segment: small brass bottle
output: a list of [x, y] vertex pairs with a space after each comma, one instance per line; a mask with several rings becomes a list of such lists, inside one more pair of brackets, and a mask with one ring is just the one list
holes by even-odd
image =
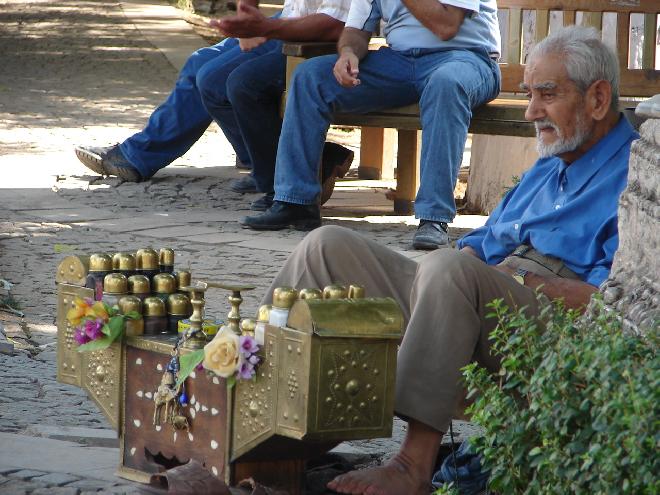
[[270, 313], [272, 309], [272, 305], [261, 305], [257, 313], [257, 321], [254, 334], [257, 344], [263, 345], [265, 341], [265, 326], [269, 323], [270, 317]]
[[117, 305], [120, 298], [128, 294], [128, 286], [127, 279], [123, 274], [117, 273], [110, 273], [105, 276], [103, 284], [104, 289], [103, 294], [103, 301], [111, 306]]
[[161, 248], [159, 252], [159, 268], [161, 273], [174, 273], [174, 264], [175, 254], [173, 249], [169, 248]]
[[181, 289], [183, 287], [187, 287], [191, 285], [191, 272], [187, 270], [180, 270], [173, 274], [177, 281], [177, 289], [182, 293], [187, 294], [187, 292], [182, 292]]
[[147, 297], [143, 302], [144, 328], [144, 335], [157, 335], [167, 333], [168, 327], [168, 322], [166, 310], [166, 306], [162, 299], [155, 297]]
[[113, 258], [113, 268], [115, 272], [121, 273], [127, 277], [129, 277], [136, 274], [136, 260], [134, 255], [130, 253], [117, 253]]
[[146, 276], [150, 279], [159, 272], [158, 258], [158, 254], [154, 249], [149, 248], [137, 250], [136, 257], [136, 268], [137, 272]]
[[192, 315], [192, 306], [189, 298], [186, 294], [174, 293], [169, 295], [166, 304], [168, 319], [168, 333], [173, 334], [177, 334], [179, 326], [179, 322], [188, 318]]
[[131, 295], [120, 297], [118, 304], [120, 313], [125, 315], [131, 312], [136, 312], [141, 316], [137, 319], [125, 319], [125, 335], [128, 337], [132, 337], [142, 335], [144, 332], [144, 322], [142, 314], [142, 301], [137, 296]]
[[94, 299], [98, 301], [102, 299], [104, 288], [104, 279], [107, 274], [112, 272], [112, 259], [109, 255], [102, 253], [95, 253], [90, 255], [89, 262], [89, 270], [86, 280], [85, 287], [90, 288], [94, 290]]
[[138, 297], [142, 301], [151, 294], [151, 285], [149, 280], [146, 276], [139, 274], [130, 276], [127, 280], [128, 282], [128, 289], [129, 293]]
[[289, 311], [298, 297], [298, 291], [290, 287], [280, 287], [274, 289], [273, 296], [273, 302], [269, 317], [269, 324], [276, 326], [286, 326], [288, 318]]
[[167, 302], [169, 295], [176, 292], [176, 279], [172, 274], [168, 273], [159, 273], [154, 275], [152, 279], [152, 290], [155, 296], [161, 298], [163, 302]]

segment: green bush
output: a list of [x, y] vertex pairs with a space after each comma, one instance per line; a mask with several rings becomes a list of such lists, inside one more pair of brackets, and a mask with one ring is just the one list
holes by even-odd
[[499, 375], [493, 375], [474, 363], [464, 369], [470, 395], [477, 398], [471, 409], [473, 420], [485, 429], [485, 436], [473, 439], [476, 449], [484, 455], [486, 466], [491, 468], [490, 488], [501, 494], [660, 494], [659, 428], [660, 416], [658, 340], [657, 328], [644, 338], [623, 334], [616, 315], [602, 311], [593, 321], [587, 322], [571, 311], [564, 311], [560, 306], [548, 307], [540, 319], [545, 325], [526, 317], [522, 311], [509, 311], [500, 300], [490, 305], [499, 323], [491, 336], [494, 352], [502, 357], [502, 365]]

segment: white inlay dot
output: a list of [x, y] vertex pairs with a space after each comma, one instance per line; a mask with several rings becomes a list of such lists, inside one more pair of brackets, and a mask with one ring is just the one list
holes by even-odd
[[196, 412], [194, 408], [191, 408], [190, 410], [190, 414], [193, 419], [195, 418]]
[[219, 385], [219, 381], [217, 377], [213, 377], [212, 382], [217, 385], [218, 383]]
[[208, 408], [206, 406], [202, 405], [201, 408], [202, 412], [204, 412], [208, 411]]
[[150, 392], [146, 392], [145, 394], [145, 398], [146, 397], [149, 399], [153, 398], [152, 397], [152, 393]]
[[197, 403], [196, 403], [194, 407], [196, 411], [199, 411], [200, 410], [200, 406], [199, 402]]
[[196, 378], [196, 374], [195, 371], [192, 371], [189, 376], [190, 376], [190, 378], [194, 379]]
[[141, 425], [141, 421], [138, 419], [134, 419], [133, 421], [135, 426], [139, 428]]
[[188, 433], [188, 437], [191, 442], [195, 439], [194, 438], [192, 434], [193, 433]]
[[160, 425], [156, 425], [155, 427], [156, 431], [160, 432], [162, 428], [162, 426]]
[[212, 468], [212, 473], [216, 476], [218, 475], [218, 471], [216, 467], [214, 465]]
[[215, 440], [211, 440], [211, 442], [210, 444], [212, 449], [214, 450], [218, 448], [218, 444]]
[[219, 414], [219, 412], [216, 408], [212, 408], [211, 411], [212, 415], [214, 416], [218, 414]]
[[140, 398], [144, 397], [143, 396], [143, 391], [139, 390], [141, 391], [137, 391], [136, 395]]
[[136, 452], [136, 448], [134, 447], [133, 446], [130, 450], [130, 454], [132, 457], [135, 453]]
[[157, 368], [158, 371], [162, 371], [163, 369], [162, 364], [158, 363], [156, 368]]
[[196, 403], [196, 399], [194, 393], [191, 398], [191, 402], [190, 400], [191, 405], [194, 405]]
[[141, 358], [137, 358], [135, 362], [136, 365], [140, 365], [142, 364], [142, 360]]

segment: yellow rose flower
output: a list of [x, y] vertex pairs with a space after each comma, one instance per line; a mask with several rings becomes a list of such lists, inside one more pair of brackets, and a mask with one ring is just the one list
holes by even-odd
[[98, 301], [93, 304], [92, 308], [93, 312], [92, 316], [96, 318], [100, 318], [105, 321], [107, 321], [109, 317], [104, 305], [101, 301]]
[[80, 324], [82, 317], [86, 316], [87, 311], [91, 308], [87, 304], [82, 298], [77, 297], [74, 301], [74, 307], [70, 309], [67, 313], [67, 319], [72, 326], [77, 326]]
[[226, 378], [234, 374], [239, 364], [239, 337], [229, 330], [217, 334], [213, 340], [204, 347], [204, 355], [203, 366], [208, 370], [212, 371], [221, 377]]

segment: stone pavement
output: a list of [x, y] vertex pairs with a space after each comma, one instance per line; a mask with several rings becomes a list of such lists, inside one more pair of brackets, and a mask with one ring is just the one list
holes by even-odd
[[[268, 283], [304, 233], [295, 231], [260, 233], [241, 229], [235, 220], [248, 213], [248, 203], [256, 197], [228, 191], [227, 182], [239, 176], [231, 148], [215, 124], [189, 152], [148, 182], [136, 185], [98, 177], [83, 167], [73, 155], [74, 144], [106, 144], [122, 140], [142, 126], [153, 107], [165, 98], [187, 54], [205, 43], [165, 4], [145, 1], [57, 0], [0, 0], [0, 171], [0, 277], [14, 284], [11, 293], [25, 314], [25, 318], [0, 310], [0, 323], [16, 352], [0, 356], [0, 493], [140, 493], [147, 489], [113, 476], [119, 456], [115, 436], [97, 408], [80, 389], [55, 382], [55, 267], [67, 253], [128, 251], [148, 246], [175, 248], [178, 266], [190, 268], [195, 278], [242, 281], [259, 287], [245, 296], [244, 313], [253, 313]], [[391, 183], [359, 180], [350, 177], [339, 183], [333, 197], [323, 210], [325, 223], [350, 226], [379, 241], [412, 257], [421, 255], [409, 249], [415, 219], [390, 215], [392, 204], [384, 195]], [[395, 449], [403, 426], [397, 422], [395, 438], [343, 444], [339, 451], [378, 460]], [[220, 317], [229, 311], [224, 294], [210, 291], [206, 302], [210, 312]], [[460, 217], [451, 228], [453, 238], [484, 221], [484, 217]], [[332, 138], [354, 148], [359, 157], [359, 132], [332, 131]]]

